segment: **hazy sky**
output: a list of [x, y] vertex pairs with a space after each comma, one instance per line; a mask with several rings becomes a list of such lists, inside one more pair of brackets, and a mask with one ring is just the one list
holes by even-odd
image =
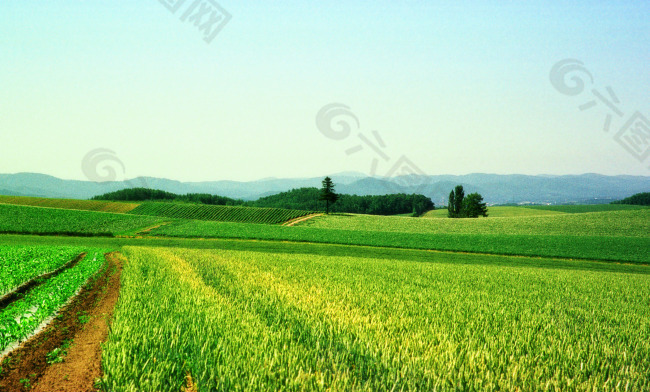
[[[644, 137], [650, 117], [650, 1], [320, 1], [277, 1], [217, 0], [231, 18], [208, 45], [203, 38], [214, 30], [208, 20], [212, 10], [216, 26], [225, 15], [206, 2], [192, 0], [102, 1], [61, 1], [1, 0], [0, 13], [0, 173], [40, 172], [68, 179], [127, 178], [143, 175], [188, 181], [316, 176], [348, 170], [385, 175], [404, 163], [426, 174], [458, 174], [475, 173], [572, 174], [587, 173], [650, 175], [649, 145]], [[358, 121], [344, 115], [333, 120], [351, 123], [350, 134], [336, 133], [340, 140], [327, 137], [317, 126], [316, 116], [320, 109], [331, 103], [346, 105]], [[573, 76], [585, 82], [584, 88], [569, 96]], [[565, 58], [579, 60], [558, 66], [552, 85], [550, 74], [554, 65]], [[103, 165], [113, 165], [115, 177], [101, 171]], [[571, 69], [566, 79], [556, 76]]]

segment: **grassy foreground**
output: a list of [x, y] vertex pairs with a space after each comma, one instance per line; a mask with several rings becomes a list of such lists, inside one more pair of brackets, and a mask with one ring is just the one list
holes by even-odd
[[[461, 265], [382, 259], [209, 250], [128, 247], [123, 251], [129, 260], [124, 271], [122, 292], [109, 338], [104, 348], [104, 389], [114, 391], [181, 390], [189, 375], [200, 390], [617, 390], [645, 390], [650, 387], [646, 364], [650, 361], [650, 280], [647, 275], [546, 269], [521, 264], [513, 257], [508, 267], [485, 264]], [[470, 256], [478, 259], [492, 256]]]

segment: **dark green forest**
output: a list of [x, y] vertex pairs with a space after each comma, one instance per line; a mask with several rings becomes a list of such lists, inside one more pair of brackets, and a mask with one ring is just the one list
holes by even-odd
[[646, 192], [644, 193], [639, 193], [619, 201], [612, 202], [611, 204], [619, 204], [638, 205], [642, 205], [646, 206], [650, 205], [650, 192]]
[[232, 206], [245, 204], [243, 200], [234, 199], [222, 196], [199, 193], [192, 193], [181, 195], [160, 190], [145, 188], [128, 188], [125, 189], [96, 196], [90, 199], [93, 200], [116, 201], [170, 201], [194, 203], [213, 205], [225, 205]]
[[[421, 195], [393, 194], [387, 195], [370, 195], [364, 196], [340, 194], [337, 202], [330, 206], [330, 211], [335, 212], [370, 214], [381, 215], [412, 214], [416, 216], [434, 208], [434, 204], [429, 197]], [[320, 190], [316, 188], [301, 188], [261, 198], [247, 205], [259, 207], [270, 207], [319, 211], [324, 210], [324, 202], [319, 200]]]
[[[254, 207], [267, 207], [319, 211], [325, 211], [325, 202], [320, 200], [320, 190], [316, 188], [301, 188], [261, 198], [255, 201], [246, 201], [215, 195], [197, 193], [180, 195], [164, 191], [144, 188], [130, 188], [93, 197], [92, 200], [126, 201], [169, 201], [218, 205], [238, 205]], [[330, 208], [330, 212], [371, 214], [380, 215], [413, 214], [411, 215], [418, 216], [427, 211], [434, 209], [434, 204], [428, 196], [401, 194], [363, 196], [340, 194], [338, 199]]]

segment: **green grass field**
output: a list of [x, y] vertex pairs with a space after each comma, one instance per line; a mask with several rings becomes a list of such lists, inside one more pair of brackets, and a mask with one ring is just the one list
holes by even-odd
[[483, 219], [428, 219], [355, 215], [334, 215], [314, 218], [297, 227], [240, 223], [187, 220], [162, 220], [165, 218], [57, 209], [0, 205], [0, 232], [14, 233], [85, 235], [132, 235], [152, 227], [145, 235], [156, 236], [198, 238], [223, 238], [305, 242], [470, 252], [636, 262], [650, 262], [649, 210], [603, 212], [599, 213]]
[[466, 266], [441, 262], [422, 263], [401, 260], [246, 252], [128, 247], [123, 250], [129, 261], [124, 272], [122, 294], [104, 353], [103, 389], [113, 391], [150, 390], [180, 390], [189, 374], [201, 390], [602, 390], [625, 384], [630, 391], [650, 388], [646, 365], [650, 359], [650, 279], [648, 275], [560, 270], [519, 265], [517, 257], [506, 261], [510, 266], [490, 265], [491, 256], [470, 256], [485, 262]]
[[650, 262], [650, 237], [603, 236], [589, 236], [517, 234], [462, 234], [403, 232], [395, 231], [368, 231], [360, 229], [333, 229], [302, 227], [291, 227], [213, 222], [179, 221], [151, 230], [150, 235], [186, 238], [223, 238], [306, 242], [420, 249], [499, 254], [554, 257], [636, 262]]
[[[492, 207], [488, 207], [488, 217], [506, 217], [529, 216], [534, 216], [553, 215], [561, 213], [560, 211], [543, 210], [539, 209], [533, 209], [524, 207], [508, 206], [496, 206]], [[436, 210], [432, 210], [422, 215], [422, 218], [448, 218], [448, 213], [446, 209], [438, 209]]]
[[4, 204], [0, 204], [0, 233], [51, 234], [80, 235], [122, 235], [132, 234], [143, 229], [163, 222], [163, 218], [110, 213], [49, 208], [31, 207]]
[[524, 216], [504, 218], [452, 219], [426, 219], [402, 217], [343, 214], [317, 217], [301, 224], [302, 227], [334, 229], [412, 233], [441, 234], [496, 234], [519, 235], [598, 236], [618, 236], [650, 238], [650, 208], [641, 210], [619, 211], [578, 214], [554, 214], [546, 216]]
[[125, 213], [137, 207], [139, 203], [102, 201], [81, 200], [69, 199], [58, 199], [31, 197], [9, 196], [0, 195], [0, 204], [7, 204], [29, 206], [54, 208], [93, 211], [120, 213]]
[[569, 213], [581, 213], [596, 212], [619, 211], [642, 210], [650, 208], [647, 206], [631, 205], [617, 204], [599, 204], [597, 205], [560, 205], [538, 206], [528, 206], [525, 208], [535, 209], [541, 211], [551, 211]]

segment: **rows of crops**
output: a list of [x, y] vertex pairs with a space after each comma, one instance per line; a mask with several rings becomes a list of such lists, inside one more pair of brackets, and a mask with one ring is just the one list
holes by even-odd
[[[4, 351], [10, 346], [29, 337], [43, 323], [55, 314], [80, 288], [87, 280], [97, 272], [104, 263], [103, 250], [85, 248], [87, 255], [75, 265], [50, 278], [44, 282], [27, 291], [23, 297], [0, 310], [0, 353]], [[54, 255], [66, 254], [62, 247], [51, 247], [42, 249], [43, 253], [49, 251]], [[70, 260], [63, 258], [60, 263], [64, 263]], [[68, 250], [75, 253], [78, 248]], [[30, 274], [25, 273], [23, 280]]]
[[378, 231], [408, 233], [439, 234], [487, 234], [528, 235], [585, 236], [609, 236], [650, 237], [650, 209], [632, 210], [588, 213], [580, 214], [556, 214], [545, 216], [525, 216], [505, 218], [455, 219], [416, 219], [400, 217], [363, 215], [334, 215], [317, 217], [300, 225], [316, 228], [321, 228], [363, 231]]
[[[307, 255], [127, 247], [121, 297], [104, 351], [103, 389], [113, 391], [152, 390], [181, 390], [190, 376], [198, 390], [551, 390], [648, 390], [647, 366], [650, 359], [650, 275], [552, 269], [520, 265], [515, 257], [497, 266], [486, 263], [461, 265], [442, 262], [423, 263], [395, 260]], [[465, 256], [481, 259], [489, 256]]]
[[226, 238], [305, 242], [404, 248], [516, 255], [636, 262], [650, 263], [650, 238], [635, 236], [574, 236], [523, 234], [481, 234], [415, 233], [392, 231], [368, 231], [360, 229], [351, 230], [302, 227], [291, 227], [220, 222], [180, 221], [151, 230], [151, 235], [187, 238]]
[[164, 220], [160, 218], [122, 214], [107, 213], [35, 207], [0, 204], [0, 233], [49, 234], [90, 235], [99, 235], [110, 236], [122, 234], [133, 234], [141, 229], [161, 223]]
[[210, 221], [235, 222], [270, 224], [277, 224], [306, 215], [313, 213], [308, 211], [273, 208], [240, 207], [211, 205], [153, 202], [148, 203], [144, 203], [129, 212], [131, 214], [145, 215], [185, 219], [190, 219]]
[[71, 199], [59, 199], [32, 197], [12, 196], [6, 196], [0, 195], [0, 204], [7, 204], [31, 206], [55, 208], [107, 212], [120, 213], [125, 213], [137, 207], [137, 203], [102, 201], [81, 200]]
[[0, 246], [0, 297], [15, 289], [24, 283], [38, 276], [48, 273], [57, 269], [83, 252], [83, 247], [50, 247], [28, 246]]

